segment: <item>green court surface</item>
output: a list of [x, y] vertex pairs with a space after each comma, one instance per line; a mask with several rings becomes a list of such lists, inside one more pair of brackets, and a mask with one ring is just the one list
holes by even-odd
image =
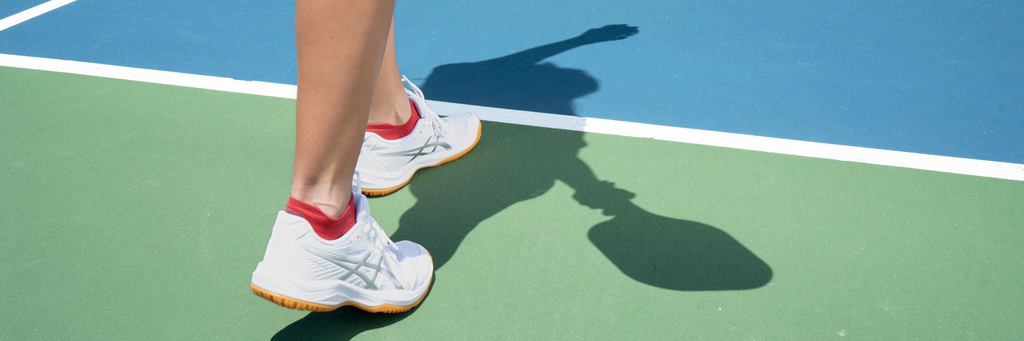
[[838, 339], [889, 340], [1011, 340], [1024, 336], [1024, 183], [1020, 182], [651, 140], [485, 122], [483, 137], [474, 151], [449, 165], [419, 172], [407, 188], [370, 202], [375, 217], [394, 238], [418, 241], [433, 253], [436, 271], [433, 289], [419, 308], [401, 315], [370, 314], [346, 307], [332, 313], [308, 313], [280, 308], [249, 292], [251, 271], [261, 258], [277, 211], [283, 208], [288, 195], [294, 144], [294, 101], [282, 99], [47, 72], [0, 68], [0, 218], [0, 340], [96, 339], [101, 340], [551, 339], [807, 340]]

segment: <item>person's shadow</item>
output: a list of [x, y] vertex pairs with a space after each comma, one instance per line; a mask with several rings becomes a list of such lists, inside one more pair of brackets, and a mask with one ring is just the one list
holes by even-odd
[[[431, 253], [436, 269], [440, 269], [452, 258], [464, 238], [483, 221], [512, 205], [545, 194], [559, 179], [575, 190], [574, 199], [581, 204], [596, 209], [613, 218], [590, 228], [587, 237], [625, 275], [641, 283], [670, 290], [697, 291], [754, 289], [766, 285], [772, 278], [772, 268], [725, 232], [703, 223], [660, 216], [646, 211], [631, 202], [635, 194], [598, 179], [577, 154], [585, 144], [581, 132], [484, 122], [483, 133], [477, 148], [449, 166], [420, 170], [408, 187], [417, 200], [416, 204], [403, 214], [392, 240], [411, 240], [421, 244]], [[624, 25], [611, 25], [587, 31], [576, 37], [494, 59], [472, 63], [449, 64], [436, 67], [421, 88], [430, 100], [576, 116], [572, 100], [599, 90], [598, 81], [582, 70], [562, 68], [542, 61], [559, 53], [588, 44], [623, 39], [638, 33], [637, 28]], [[273, 339], [349, 339], [363, 331], [382, 327], [403, 319], [409, 313], [389, 316], [373, 315], [352, 308], [328, 313], [311, 313], [278, 333]]]

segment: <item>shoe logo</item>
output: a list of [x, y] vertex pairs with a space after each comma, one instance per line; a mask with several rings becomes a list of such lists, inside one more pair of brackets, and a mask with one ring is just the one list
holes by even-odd
[[[357, 276], [364, 282], [367, 289], [378, 290], [375, 281], [382, 272], [384, 258], [380, 256], [376, 263], [371, 263], [367, 261], [375, 252], [364, 252], [362, 259], [354, 259], [346, 256], [307, 246], [303, 246], [304, 250], [347, 271], [347, 274], [342, 276], [337, 280], [346, 281], [353, 276]], [[384, 270], [384, 273], [397, 289], [403, 289], [400, 283], [389, 273]], [[372, 270], [372, 278], [359, 270], [364, 267], [368, 268]]]
[[423, 155], [428, 155], [437, 151], [439, 147], [443, 148], [447, 151], [453, 149], [447, 142], [437, 141], [431, 142], [428, 140], [425, 144], [420, 147], [406, 150], [384, 153], [380, 153], [381, 156], [398, 157], [411, 157], [406, 163], [410, 162]]
[[302, 213], [294, 212], [290, 210], [286, 209], [286, 213], [302, 218], [304, 218], [304, 216]]

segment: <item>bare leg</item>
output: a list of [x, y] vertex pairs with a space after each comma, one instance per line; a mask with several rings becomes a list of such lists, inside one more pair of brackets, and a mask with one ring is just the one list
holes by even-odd
[[[408, 311], [422, 302], [432, 282], [433, 264], [428, 252], [416, 243], [404, 241], [392, 244], [378, 224], [364, 215], [369, 213], [364, 195], [354, 193], [350, 187], [366, 129], [371, 103], [387, 41], [395, 0], [297, 0], [295, 25], [298, 60], [298, 92], [296, 112], [296, 151], [291, 195], [286, 210], [278, 213], [264, 257], [254, 270], [250, 287], [254, 294], [287, 308], [312, 311], [331, 311], [348, 304], [369, 312], [394, 313]], [[346, 282], [342, 286], [336, 277], [324, 277], [317, 274], [343, 272], [346, 268], [337, 261], [376, 254], [377, 263], [364, 265], [379, 275], [361, 285]], [[359, 201], [360, 205], [350, 205], [353, 199]], [[353, 291], [353, 285], [364, 290]]]
[[377, 79], [385, 49], [395, 0], [374, 1], [344, 0], [298, 0], [296, 7], [296, 38], [298, 62], [298, 81], [295, 162], [291, 196], [318, 207], [330, 217], [338, 217], [348, 205], [351, 192], [351, 182], [366, 126]]
[[398, 68], [395, 50], [394, 25], [393, 18], [387, 44], [383, 57], [370, 111], [369, 123], [374, 124], [383, 123], [397, 125], [405, 124], [411, 115], [410, 105], [401, 80], [401, 75]]

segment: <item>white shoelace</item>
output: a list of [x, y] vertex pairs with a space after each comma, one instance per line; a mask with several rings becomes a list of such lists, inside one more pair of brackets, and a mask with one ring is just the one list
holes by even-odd
[[353, 179], [353, 183], [352, 187], [354, 188], [357, 193], [362, 193], [361, 180], [361, 175], [359, 171], [355, 171], [354, 174]]
[[[402, 288], [403, 284], [399, 282], [394, 282], [398, 280], [392, 275], [399, 271], [394, 265], [399, 263], [391, 249], [395, 244], [387, 235], [380, 225], [371, 216], [367, 215], [369, 221], [365, 222], [366, 226], [360, 230], [361, 238], [365, 238], [369, 243], [382, 258], [382, 265], [386, 270], [386, 275], [398, 288]], [[353, 179], [355, 191], [361, 193], [361, 173], [355, 170]]]
[[[420, 108], [419, 112], [422, 119], [427, 119], [433, 128], [436, 139], [445, 136], [445, 124], [437, 114], [428, 108]], [[402, 82], [408, 84], [411, 92], [425, 105], [426, 101], [425, 97], [422, 91], [412, 82], [406, 76], [402, 76]]]
[[399, 263], [393, 249], [395, 244], [387, 235], [371, 216], [369, 217], [368, 226], [364, 231], [379, 255], [382, 257], [378, 274], [382, 272], [396, 288], [401, 289], [407, 284], [397, 278], [404, 277], [400, 268], [396, 266]]

